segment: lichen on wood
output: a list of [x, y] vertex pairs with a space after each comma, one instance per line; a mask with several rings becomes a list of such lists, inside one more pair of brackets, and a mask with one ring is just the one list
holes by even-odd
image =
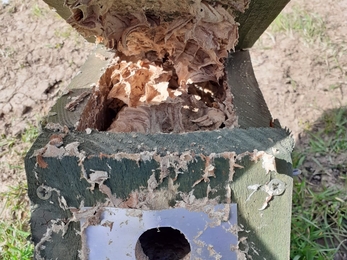
[[115, 51], [116, 56], [97, 84], [81, 118], [77, 130], [84, 130], [89, 127], [114, 132], [140, 132], [144, 133], [173, 132], [177, 133], [201, 130], [213, 130], [224, 127], [231, 128], [237, 125], [237, 118], [232, 105], [232, 96], [225, 79], [224, 63], [229, 51], [234, 49], [238, 38], [238, 25], [235, 21], [234, 11], [243, 11], [248, 5], [248, 1], [178, 1], [173, 7], [171, 2], [161, 1], [154, 1], [150, 3], [136, 3], [136, 8], [132, 8], [132, 1], [97, 1], [66, 1], [66, 5], [71, 9], [72, 15], [67, 21], [85, 36], [94, 35], [108, 47]]

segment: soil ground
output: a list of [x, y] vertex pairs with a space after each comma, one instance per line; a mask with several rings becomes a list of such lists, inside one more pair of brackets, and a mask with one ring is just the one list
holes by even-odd
[[[324, 111], [341, 107], [347, 105], [347, 0], [314, 0], [308, 1], [292, 0], [284, 10], [282, 18], [277, 20], [263, 35], [251, 50], [252, 61], [257, 79], [273, 117], [278, 118], [283, 126], [291, 130], [298, 146], [308, 146], [305, 131], [316, 125]], [[6, 191], [8, 187], [25, 182], [25, 173], [23, 167], [23, 153], [30, 145], [17, 139], [32, 127], [38, 125], [38, 121], [46, 114], [84, 62], [95, 45], [87, 42], [42, 1], [28, 0], [24, 3], [19, 0], [1, 0], [0, 5], [0, 134], [0, 192]], [[331, 163], [322, 158], [318, 158], [324, 166], [329, 168]], [[346, 156], [332, 158], [338, 162], [345, 161]]]
[[10, 0], [8, 4], [0, 3], [0, 65], [0, 133], [2, 137], [0, 151], [0, 192], [6, 190], [7, 185], [14, 185], [24, 179], [23, 162], [19, 152], [27, 148], [27, 143], [15, 142], [11, 148], [7, 141], [19, 136], [32, 126], [37, 126], [37, 122], [48, 113], [51, 107], [84, 62], [95, 45], [87, 42], [80, 36], [62, 19], [55, 13], [42, 1], [32, 0], [23, 2], [18, 0]]
[[347, 64], [347, 18], [347, 1], [323, 1], [319, 0], [307, 1], [292, 0], [283, 11], [284, 22], [293, 23], [297, 22], [302, 24], [285, 25], [281, 29], [276, 23], [266, 31], [251, 50], [254, 70], [261, 89], [271, 112], [274, 118], [278, 118], [283, 126], [288, 127], [293, 133], [294, 137], [298, 140], [299, 135], [316, 121], [317, 121], [324, 111], [346, 105], [347, 101], [347, 80], [346, 76]]

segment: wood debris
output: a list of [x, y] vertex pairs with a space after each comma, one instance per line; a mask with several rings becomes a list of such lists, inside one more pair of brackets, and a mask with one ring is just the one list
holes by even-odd
[[89, 91], [85, 91], [83, 92], [78, 96], [71, 99], [73, 99], [73, 100], [67, 104], [66, 103], [65, 109], [66, 109], [72, 112], [73, 111], [74, 111], [79, 104], [88, 96], [92, 93]]

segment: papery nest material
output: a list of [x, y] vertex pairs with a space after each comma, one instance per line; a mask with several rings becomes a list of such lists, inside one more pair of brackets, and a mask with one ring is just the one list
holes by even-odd
[[[237, 123], [233, 110], [231, 94], [225, 94], [229, 91], [225, 83], [224, 63], [229, 51], [234, 49], [238, 39], [238, 25], [235, 21], [235, 11], [244, 11], [249, 2], [244, 0], [234, 1], [176, 1], [174, 5], [171, 1], [139, 1], [103, 1], [89, 0], [71, 1], [67, 0], [65, 4], [71, 9], [72, 15], [67, 21], [85, 36], [96, 36], [98, 42], [102, 41], [106, 46], [115, 50], [118, 57], [114, 60], [112, 65], [113, 71], [106, 72], [109, 78], [107, 84], [101, 79], [95, 91], [101, 91], [102, 95], [107, 96], [100, 106], [110, 107], [115, 111], [116, 117], [109, 130], [117, 132], [181, 132], [218, 129], [223, 126], [232, 127]], [[204, 83], [216, 84], [218, 86], [215, 92], [208, 88], [200, 87]], [[200, 102], [191, 98], [192, 92], [199, 92], [198, 99], [203, 98]], [[185, 118], [179, 122], [173, 122], [181, 117], [189, 118], [188, 127]], [[152, 109], [154, 105], [159, 106], [165, 103], [166, 108]], [[91, 125], [81, 125], [79, 130], [83, 130]], [[160, 120], [169, 122], [169, 126], [164, 126]], [[153, 124], [154, 120], [159, 120], [159, 127]], [[220, 92], [224, 92], [224, 97], [215, 96]], [[183, 108], [190, 110], [188, 114], [183, 112]], [[197, 111], [201, 111], [198, 116], [193, 116]], [[168, 111], [159, 117], [161, 111]], [[132, 115], [135, 111], [139, 115]], [[128, 119], [125, 123], [124, 118]]]

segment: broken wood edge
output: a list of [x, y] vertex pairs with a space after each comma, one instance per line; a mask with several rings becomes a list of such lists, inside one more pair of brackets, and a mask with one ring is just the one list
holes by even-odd
[[[241, 219], [245, 216], [243, 213], [244, 208], [247, 208], [248, 204], [246, 207], [240, 197], [239, 200], [235, 194], [235, 191], [231, 188], [232, 194], [230, 191], [229, 195], [233, 194], [233, 200], [238, 201], [239, 211], [239, 215], [241, 218], [238, 225], [232, 232], [238, 231], [247, 234], [254, 231], [254, 227], [250, 226], [250, 221], [249, 217], [247, 220]], [[53, 233], [60, 233], [64, 230], [67, 230], [68, 226], [65, 225], [66, 219], [64, 223], [63, 219], [56, 219], [52, 220], [52, 225], [47, 231], [36, 247], [36, 252], [39, 256], [40, 252], [40, 247], [50, 240], [49, 239]], [[194, 199], [194, 195], [189, 193], [185, 195], [181, 193], [181, 196], [188, 196], [182, 202], [179, 206], [185, 207], [186, 202], [190, 204], [187, 204], [194, 207], [190, 208], [199, 211], [206, 207], [209, 204], [213, 205], [219, 202], [214, 200], [208, 199], [208, 189], [207, 191], [207, 196], [203, 199]], [[253, 251], [258, 252], [262, 252], [263, 257], [265, 253], [271, 255], [263, 248], [259, 249], [260, 242], [254, 243], [254, 238], [249, 236], [246, 238], [242, 236], [241, 239], [243, 246], [246, 242], [249, 245], [240, 254], [252, 255], [252, 251], [248, 248], [252, 247]], [[104, 203], [98, 204], [96, 205], [97, 209], [93, 208], [88, 218], [92, 218], [88, 222], [92, 225], [98, 224], [101, 219], [95, 218], [95, 212], [100, 212], [96, 215], [100, 216], [101, 209], [106, 206], [115, 206], [112, 202], [118, 198], [110, 198]], [[73, 217], [67, 220], [69, 224], [72, 221], [79, 221], [79, 218], [77, 214], [84, 214], [84, 212], [80, 212], [77, 207], [77, 209], [73, 209], [66, 204], [61, 204], [60, 208], [61, 207], [67, 210], [68, 208], [73, 213]], [[82, 259], [88, 259], [81, 256], [86, 256], [85, 251], [86, 249], [82, 247], [79, 254]], [[280, 205], [276, 205], [277, 208], [280, 207], [282, 212], [288, 213], [288, 209], [283, 209], [283, 203]], [[291, 186], [290, 179], [284, 177], [284, 180], [288, 186], [288, 190]], [[99, 188], [102, 189], [104, 179], [100, 181], [95, 182], [99, 184]], [[269, 220], [272, 225], [276, 226], [271, 217], [268, 217], [267, 220]], [[238, 158], [242, 160], [244, 156], [248, 156], [249, 154], [239, 155]], [[125, 206], [129, 201], [129, 199], [126, 201], [118, 199], [120, 203], [126, 203]], [[160, 192], [156, 195], [160, 197], [164, 195], [163, 191], [158, 191]], [[271, 177], [282, 178], [280, 174], [276, 174]], [[87, 225], [81, 229], [78, 233], [83, 233]], [[274, 206], [274, 201], [278, 201], [280, 199], [276, 199], [270, 203], [273, 208]], [[148, 184], [150, 188], [149, 191], [154, 187], [150, 185], [153, 182], [149, 182]], [[243, 165], [238, 165], [237, 168], [242, 169]], [[64, 197], [61, 197], [60, 201], [65, 201]], [[252, 213], [255, 215], [259, 212], [256, 211]], [[280, 214], [276, 212], [278, 217], [281, 218]], [[282, 225], [282, 229], [286, 229], [286, 227]], [[280, 238], [277, 234], [276, 239]], [[188, 201], [193, 201], [192, 204]], [[235, 155], [231, 153], [232, 157]], [[290, 202], [288, 205], [290, 209]], [[110, 195], [106, 193], [108, 197]], [[265, 216], [262, 222], [264, 222]], [[234, 176], [235, 172], [232, 173]], [[259, 219], [258, 215], [256, 218]], [[62, 238], [64, 235], [63, 231]], [[151, 179], [153, 176], [151, 174]], [[263, 174], [266, 176], [266, 173]], [[272, 211], [272, 215], [274, 214]], [[78, 239], [78, 235], [76, 239]], [[230, 180], [230, 174], [229, 177]], [[273, 235], [273, 229], [272, 232]], [[83, 246], [83, 240], [82, 243]]]
[[[48, 115], [42, 122], [43, 128], [48, 123], [56, 124], [57, 123], [70, 128], [74, 128], [80, 117], [87, 102], [89, 97], [88, 95], [99, 80], [99, 79], [109, 65], [110, 60], [114, 57], [115, 53], [107, 49], [101, 45], [96, 46], [94, 51], [92, 51], [87, 60], [73, 78], [65, 91], [53, 106]], [[82, 99], [74, 104], [71, 103], [78, 98]], [[66, 107], [70, 104], [72, 104], [70, 108]]]

